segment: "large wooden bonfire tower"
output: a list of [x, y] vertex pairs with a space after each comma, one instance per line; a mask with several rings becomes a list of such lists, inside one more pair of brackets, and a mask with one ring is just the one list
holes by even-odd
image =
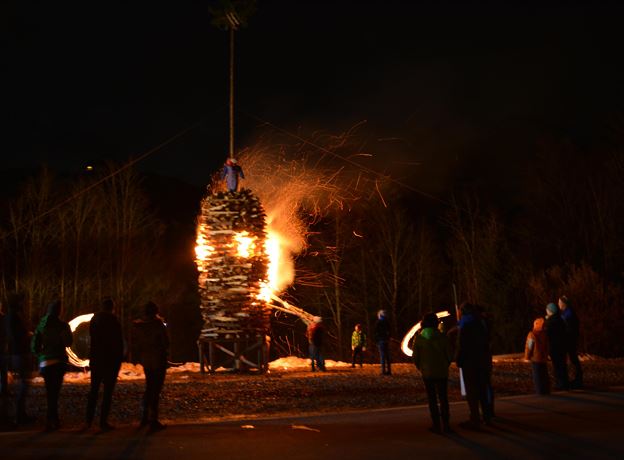
[[221, 192], [207, 195], [201, 202], [201, 213], [198, 219], [196, 261], [199, 273], [199, 290], [201, 301], [201, 312], [204, 323], [198, 341], [200, 368], [203, 373], [207, 364], [210, 373], [221, 367], [234, 371], [247, 370], [266, 371], [268, 361], [267, 336], [270, 325], [270, 314], [265, 301], [260, 299], [261, 288], [267, 281], [268, 258], [265, 251], [265, 213], [257, 197], [247, 189], [235, 192]]

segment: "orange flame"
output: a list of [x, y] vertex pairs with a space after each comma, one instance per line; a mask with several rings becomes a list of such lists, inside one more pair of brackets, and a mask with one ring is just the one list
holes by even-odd
[[202, 234], [198, 234], [196, 241], [195, 253], [196, 255], [196, 260], [198, 268], [202, 265], [198, 262], [205, 262], [214, 251], [213, 247], [207, 244], [207, 242]]

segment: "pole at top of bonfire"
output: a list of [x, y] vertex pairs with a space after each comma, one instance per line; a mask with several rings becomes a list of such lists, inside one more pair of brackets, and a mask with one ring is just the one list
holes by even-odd
[[229, 70], [229, 158], [234, 159], [234, 39], [235, 35], [234, 33], [240, 24], [237, 16], [235, 12], [230, 12], [226, 14], [226, 18], [229, 23], [229, 39], [230, 43]]
[[242, 27], [246, 26], [248, 18], [255, 12], [256, 6], [256, 0], [218, 0], [208, 7], [208, 9], [212, 17], [211, 23], [220, 29], [229, 31], [229, 128], [229, 158], [234, 159], [234, 47], [235, 31]]

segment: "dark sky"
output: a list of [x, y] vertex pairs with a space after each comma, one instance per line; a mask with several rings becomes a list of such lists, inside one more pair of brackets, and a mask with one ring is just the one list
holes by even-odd
[[[407, 162], [419, 162], [419, 174], [435, 178], [452, 161], [494, 161], [501, 166], [529, 154], [541, 137], [566, 138], [585, 146], [603, 141], [610, 122], [622, 114], [624, 106], [624, 65], [622, 59], [624, 7], [615, 2], [499, 1], [494, 2], [444, 1], [361, 1], [260, 0], [248, 27], [237, 33], [237, 145], [243, 148], [264, 132], [249, 113], [289, 130], [303, 129], [339, 133], [363, 120], [368, 120], [361, 132], [368, 150], [400, 169]], [[202, 185], [227, 154], [227, 34], [211, 26], [206, 2], [117, 2], [113, 1], [55, 2], [12, 0], [2, 6], [9, 33], [5, 45], [5, 127], [2, 169], [47, 163], [63, 170], [78, 170], [89, 162], [110, 158], [121, 160], [144, 152], [198, 121], [200, 126], [144, 162], [142, 168]]]

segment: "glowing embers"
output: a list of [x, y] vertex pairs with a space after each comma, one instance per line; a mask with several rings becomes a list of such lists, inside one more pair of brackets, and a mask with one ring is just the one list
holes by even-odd
[[[77, 367], [89, 367], [89, 359], [82, 359], [73, 351], [71, 347], [67, 347], [66, 350], [70, 364], [71, 364]], [[93, 313], [81, 315], [73, 319], [68, 323], [71, 329], [72, 333], [75, 333], [79, 326], [85, 323], [89, 323], [94, 315]]]
[[[414, 336], [418, 331], [421, 327], [421, 322], [419, 322], [412, 327], [404, 337], [401, 343], [401, 349], [405, 355], [411, 357], [413, 354], [413, 349], [409, 348], [409, 344]], [[450, 316], [450, 312], [446, 311], [436, 313], [436, 315], [439, 319]]]
[[200, 308], [204, 324], [201, 331], [200, 340], [222, 339], [263, 337], [270, 326], [270, 313], [264, 300], [260, 299], [260, 292], [267, 279], [269, 260], [265, 253], [266, 225], [266, 216], [257, 198], [248, 189], [233, 193], [223, 193], [209, 194], [202, 200], [201, 213], [198, 217], [198, 222], [195, 253], [199, 277]]

